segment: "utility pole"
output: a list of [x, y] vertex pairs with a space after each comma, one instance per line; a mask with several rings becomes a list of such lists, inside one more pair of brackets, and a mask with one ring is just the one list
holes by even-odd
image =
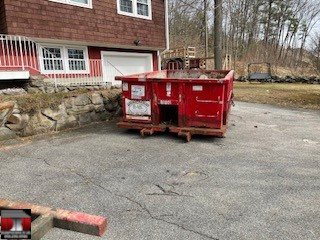
[[209, 44], [208, 43], [208, 5], [207, 0], [204, 0], [204, 18], [205, 34], [205, 57], [208, 57], [209, 54], [208, 53]]
[[219, 69], [219, 70], [223, 68], [222, 65], [222, 1], [224, 0], [215, 0], [214, 13], [214, 53], [215, 69]]

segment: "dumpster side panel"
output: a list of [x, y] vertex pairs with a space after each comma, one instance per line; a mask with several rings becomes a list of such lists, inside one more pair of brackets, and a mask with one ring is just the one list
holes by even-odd
[[223, 122], [224, 102], [225, 84], [207, 84], [203, 83], [199, 84], [195, 82], [186, 84], [186, 109], [186, 127], [199, 127], [218, 128], [222, 128]]

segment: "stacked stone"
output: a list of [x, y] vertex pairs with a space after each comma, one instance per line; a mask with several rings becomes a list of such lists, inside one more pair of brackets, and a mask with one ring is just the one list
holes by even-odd
[[32, 76], [29, 81], [25, 84], [24, 89], [26, 92], [31, 94], [36, 93], [51, 93], [64, 92], [68, 92], [77, 91], [82, 89], [86, 89], [90, 91], [111, 89], [111, 85], [107, 85], [83, 86], [85, 85], [77, 86], [58, 86], [56, 89], [55, 86], [52, 82], [46, 82], [42, 77]]
[[65, 98], [56, 109], [45, 108], [38, 111], [27, 113], [21, 113], [17, 104], [15, 106], [13, 113], [7, 122], [7, 123], [0, 127], [0, 140], [4, 140], [14, 138], [20, 136], [28, 136], [53, 131], [58, 131], [85, 125], [94, 122], [109, 120], [113, 119], [116, 116], [121, 114], [121, 92], [117, 89], [100, 92], [90, 92]]
[[314, 84], [320, 84], [320, 77], [313, 76], [309, 77], [298, 77], [286, 76], [284, 77], [272, 76], [271, 79], [255, 80], [249, 80], [247, 76], [240, 76], [237, 80], [237, 81], [242, 82], [251, 82], [276, 83], [295, 83]]

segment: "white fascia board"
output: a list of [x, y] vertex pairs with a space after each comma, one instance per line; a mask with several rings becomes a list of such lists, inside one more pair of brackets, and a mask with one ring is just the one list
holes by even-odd
[[30, 72], [28, 71], [0, 71], [0, 80], [26, 80], [30, 78]]

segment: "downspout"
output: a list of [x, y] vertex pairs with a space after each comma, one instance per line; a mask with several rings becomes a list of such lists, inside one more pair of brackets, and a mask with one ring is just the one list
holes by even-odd
[[170, 40], [169, 23], [169, 16], [168, 1], [170, 0], [164, 0], [165, 10], [165, 27], [166, 47], [164, 51], [162, 51], [159, 55], [159, 50], [158, 53], [158, 69], [161, 70], [161, 56], [167, 52], [170, 48]]
[[170, 48], [170, 40], [169, 25], [169, 16], [168, 1], [170, 0], [164, 0], [165, 2], [165, 22], [166, 34], [165, 32], [166, 36], [166, 48], [164, 52], [163, 53], [169, 50]]

